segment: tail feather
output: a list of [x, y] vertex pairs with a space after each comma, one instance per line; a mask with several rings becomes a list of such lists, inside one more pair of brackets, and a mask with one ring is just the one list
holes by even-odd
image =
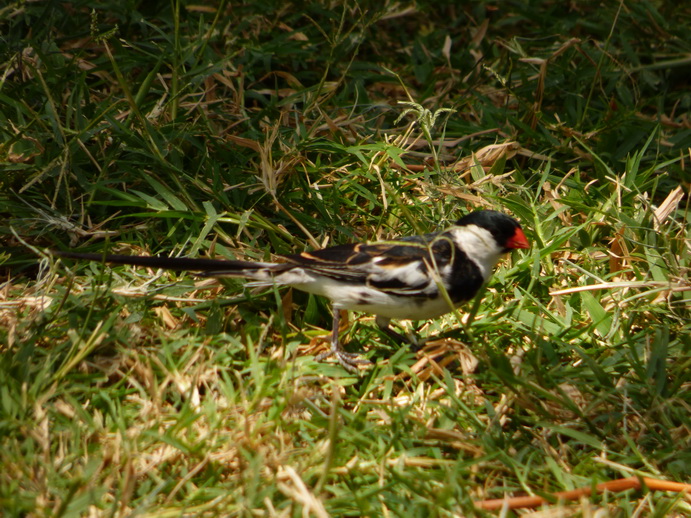
[[149, 267], [180, 271], [204, 272], [204, 276], [226, 276], [253, 277], [252, 273], [259, 270], [272, 267], [275, 263], [266, 263], [231, 260], [217, 260], [211, 259], [149, 256], [142, 256], [69, 252], [53, 251], [52, 254], [62, 258], [95, 261], [113, 264]]

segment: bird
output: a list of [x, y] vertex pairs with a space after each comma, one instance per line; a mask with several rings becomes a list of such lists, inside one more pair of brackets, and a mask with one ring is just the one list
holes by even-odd
[[193, 271], [199, 277], [226, 277], [250, 279], [248, 286], [284, 285], [330, 299], [333, 313], [329, 350], [315, 358], [319, 361], [332, 356], [348, 371], [356, 372], [360, 366], [371, 363], [358, 354], [346, 352], [339, 341], [339, 323], [341, 310], [351, 310], [375, 315], [375, 322], [384, 333], [396, 340], [406, 340], [388, 326], [392, 320], [430, 320], [453, 311], [465, 302], [471, 300], [488, 280], [501, 257], [515, 249], [528, 249], [530, 245], [521, 225], [512, 217], [496, 210], [476, 210], [462, 217], [445, 230], [390, 240], [337, 245], [313, 251], [281, 256], [281, 262], [262, 262], [197, 258], [98, 254], [69, 251], [53, 251], [60, 258], [97, 261], [112, 264], [152, 267], [181, 271]]

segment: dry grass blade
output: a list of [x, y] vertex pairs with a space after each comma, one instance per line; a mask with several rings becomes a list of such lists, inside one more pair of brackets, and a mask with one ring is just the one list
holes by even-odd
[[687, 284], [666, 282], [650, 281], [623, 281], [619, 282], [609, 282], [563, 289], [549, 292], [550, 296], [558, 296], [587, 291], [607, 290], [631, 288], [640, 288], [663, 289], [672, 292], [682, 292], [691, 290], [691, 285]]
[[[590, 487], [575, 490], [552, 493], [549, 498], [537, 496], [509, 497], [502, 499], [498, 499], [479, 501], [475, 503], [477, 508], [487, 510], [512, 509], [536, 507], [559, 500], [575, 500], [592, 494], [594, 490]], [[594, 489], [599, 493], [607, 492], [619, 492], [631, 489], [639, 490], [644, 487], [651, 491], [670, 491], [691, 494], [691, 484], [678, 483], [650, 478], [629, 477], [631, 478], [619, 479], [597, 484]]]

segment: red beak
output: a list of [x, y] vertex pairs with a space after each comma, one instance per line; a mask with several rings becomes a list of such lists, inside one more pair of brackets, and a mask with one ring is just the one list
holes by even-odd
[[516, 249], [521, 248], [526, 249], [531, 247], [522, 229], [517, 227], [514, 234], [506, 243], [506, 248], [511, 249]]

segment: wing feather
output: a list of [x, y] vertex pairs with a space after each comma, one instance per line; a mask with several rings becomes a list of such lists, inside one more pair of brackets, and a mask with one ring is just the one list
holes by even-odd
[[429, 234], [423, 236], [379, 243], [342, 245], [285, 257], [289, 263], [340, 282], [364, 284], [386, 293], [401, 296], [411, 296], [425, 298], [437, 296], [438, 290], [432, 270], [435, 266], [440, 272], [451, 262], [453, 254], [453, 244], [441, 234]]

